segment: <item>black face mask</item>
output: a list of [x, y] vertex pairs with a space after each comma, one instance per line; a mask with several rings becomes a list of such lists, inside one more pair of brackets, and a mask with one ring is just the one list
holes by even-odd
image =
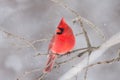
[[59, 27], [57, 28], [61, 31], [60, 32], [55, 33], [59, 35], [62, 34], [64, 32], [64, 28], [59, 28]]

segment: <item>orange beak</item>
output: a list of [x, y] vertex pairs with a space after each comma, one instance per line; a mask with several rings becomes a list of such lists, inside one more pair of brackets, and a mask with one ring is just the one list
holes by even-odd
[[57, 28], [56, 33], [60, 33], [61, 31], [61, 30]]

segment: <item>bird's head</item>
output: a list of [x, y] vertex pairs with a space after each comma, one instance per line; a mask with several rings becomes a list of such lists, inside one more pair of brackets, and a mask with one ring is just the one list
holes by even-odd
[[56, 33], [57, 34], [59, 35], [64, 33], [65, 31], [66, 33], [66, 29], [67, 31], [69, 27], [64, 18], [62, 18], [57, 28]]

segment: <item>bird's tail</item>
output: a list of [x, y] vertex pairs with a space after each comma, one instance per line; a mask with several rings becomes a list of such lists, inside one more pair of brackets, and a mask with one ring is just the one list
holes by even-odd
[[45, 73], [47, 73], [51, 71], [55, 62], [55, 60], [57, 57], [57, 55], [53, 54], [49, 54], [48, 56], [48, 60], [46, 65], [43, 71]]

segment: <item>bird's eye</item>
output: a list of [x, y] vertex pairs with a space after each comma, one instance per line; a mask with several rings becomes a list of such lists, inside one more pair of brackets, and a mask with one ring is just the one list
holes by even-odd
[[59, 35], [63, 33], [64, 32], [64, 28], [59, 28], [58, 26], [58, 29], [56, 33], [57, 34]]

